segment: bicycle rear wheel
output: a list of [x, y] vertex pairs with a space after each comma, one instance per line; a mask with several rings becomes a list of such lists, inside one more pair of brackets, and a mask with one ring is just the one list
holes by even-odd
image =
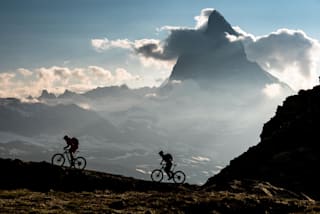
[[86, 159], [83, 157], [77, 157], [76, 159], [75, 157], [74, 163], [74, 167], [78, 169], [83, 170], [86, 166]]
[[65, 162], [65, 158], [63, 154], [59, 153], [55, 154], [54, 154], [51, 159], [51, 163], [54, 165], [63, 166]]
[[180, 171], [176, 171], [175, 173], [174, 171], [173, 179], [175, 183], [180, 184], [184, 183], [185, 179], [186, 176], [185, 176], [184, 172]]
[[163, 178], [163, 174], [162, 170], [158, 169], [156, 169], [152, 171], [151, 176], [152, 181], [159, 182], [161, 182]]

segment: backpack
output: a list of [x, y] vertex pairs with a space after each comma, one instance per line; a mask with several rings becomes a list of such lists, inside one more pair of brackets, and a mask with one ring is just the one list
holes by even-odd
[[78, 147], [79, 143], [78, 139], [74, 137], [71, 139], [73, 143], [73, 146]]
[[165, 161], [169, 161], [172, 162], [173, 160], [173, 159], [172, 155], [168, 153], [169, 154], [164, 155], [166, 156], [164, 157]]

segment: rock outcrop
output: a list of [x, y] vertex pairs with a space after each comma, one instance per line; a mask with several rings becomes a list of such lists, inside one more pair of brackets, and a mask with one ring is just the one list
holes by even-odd
[[303, 192], [315, 198], [320, 198], [320, 173], [318, 173], [320, 162], [320, 143], [319, 139], [320, 121], [320, 86], [316, 86], [311, 90], [302, 90], [296, 95], [288, 97], [284, 102], [283, 105], [278, 107], [275, 116], [268, 122], [264, 125], [260, 143], [255, 146], [251, 147], [248, 151], [231, 161], [229, 165], [218, 174], [208, 180], [205, 186], [216, 185], [222, 184], [234, 179], [251, 179], [267, 181], [279, 186], [298, 192]]

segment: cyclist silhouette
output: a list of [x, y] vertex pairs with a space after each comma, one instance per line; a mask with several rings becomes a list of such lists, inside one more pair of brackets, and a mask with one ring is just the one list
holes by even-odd
[[62, 138], [66, 141], [67, 146], [64, 147], [64, 149], [68, 149], [66, 148], [70, 147], [69, 150], [72, 166], [74, 163], [74, 157], [73, 155], [76, 151], [78, 149], [79, 143], [78, 139], [74, 137], [70, 138], [70, 137], [66, 135]]
[[173, 159], [172, 155], [168, 153], [166, 154], [163, 153], [163, 151], [160, 151], [159, 154], [162, 158], [162, 160], [160, 164], [163, 164], [161, 163], [165, 162], [165, 166], [164, 170], [168, 176], [168, 180], [172, 179], [173, 175], [172, 177], [173, 173], [171, 171], [172, 163]]

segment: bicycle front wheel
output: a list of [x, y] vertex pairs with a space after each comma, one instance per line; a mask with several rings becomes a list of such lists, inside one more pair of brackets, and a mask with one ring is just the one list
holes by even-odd
[[185, 177], [186, 177], [184, 173], [185, 172], [180, 171], [176, 171], [173, 176], [173, 179], [175, 183], [180, 184], [184, 183], [185, 181]]
[[83, 157], [78, 157], [74, 160], [74, 164], [75, 168], [82, 170], [86, 167], [86, 159]]
[[163, 178], [163, 174], [162, 170], [158, 169], [156, 169], [152, 171], [151, 176], [152, 181], [159, 182], [161, 182]]
[[58, 154], [54, 154], [51, 159], [51, 163], [54, 165], [63, 166], [65, 162], [65, 158], [63, 154], [57, 153]]

